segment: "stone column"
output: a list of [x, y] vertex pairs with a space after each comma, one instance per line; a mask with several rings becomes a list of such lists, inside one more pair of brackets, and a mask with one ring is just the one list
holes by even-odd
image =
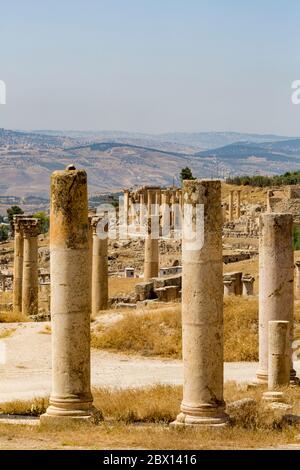
[[1, 284], [2, 292], [5, 292], [6, 290], [6, 279], [5, 275], [0, 275], [1, 277]]
[[15, 313], [22, 313], [22, 289], [23, 267], [23, 245], [24, 243], [23, 234], [19, 220], [24, 217], [16, 215], [14, 217], [14, 267], [13, 290], [13, 309]]
[[[268, 329], [269, 321], [281, 320], [290, 322], [290, 359], [291, 357], [291, 347], [293, 332], [294, 289], [293, 282], [294, 277], [293, 246], [293, 219], [291, 214], [265, 214], [260, 216], [259, 263], [259, 369], [257, 372], [257, 380], [265, 384], [268, 380]], [[291, 368], [291, 378], [295, 376], [295, 371]]]
[[50, 404], [45, 414], [41, 416], [41, 421], [64, 425], [71, 420], [85, 420], [97, 421], [100, 417], [92, 404], [93, 400], [90, 388], [90, 330], [91, 296], [89, 256], [89, 238], [87, 184], [87, 178], [85, 170], [77, 170], [71, 164], [66, 171], [54, 171], [51, 180], [50, 236], [51, 296], [52, 344], [52, 390], [50, 398]]
[[254, 292], [254, 283], [255, 279], [253, 276], [246, 274], [242, 277], [243, 289], [243, 296], [253, 296]]
[[162, 215], [161, 221], [162, 231], [164, 236], [168, 236], [170, 232], [170, 222], [171, 218], [170, 213], [170, 196], [168, 190], [164, 190], [162, 194], [162, 205], [161, 209]]
[[239, 219], [241, 214], [240, 210], [241, 198], [241, 190], [237, 190], [237, 201], [236, 214], [236, 218]]
[[27, 316], [32, 315], [38, 315], [38, 236], [40, 232], [40, 224], [38, 219], [32, 218], [22, 218], [20, 221], [24, 238], [23, 259], [23, 269], [22, 292], [22, 313]]
[[106, 310], [108, 307], [108, 243], [107, 236], [108, 226], [107, 219], [95, 216], [92, 220], [93, 234], [93, 244], [92, 267], [92, 315], [96, 315], [101, 310]]
[[234, 205], [233, 199], [234, 191], [232, 190], [230, 190], [229, 201], [229, 221], [233, 221], [234, 217], [233, 215]]
[[284, 387], [288, 387], [290, 382], [290, 342], [289, 321], [269, 321], [269, 347], [268, 370], [268, 391], [263, 394], [264, 400], [272, 402], [283, 402], [283, 391], [278, 390]]
[[161, 191], [159, 188], [157, 191], [156, 189], [155, 196], [155, 214], [158, 215], [159, 215], [160, 211], [161, 199]]
[[296, 298], [300, 299], [300, 261], [296, 261], [295, 266], [295, 294]]
[[270, 199], [274, 196], [274, 194], [272, 190], [268, 190], [267, 193], [267, 212], [270, 213], [272, 212], [271, 203]]
[[152, 189], [148, 189], [147, 192], [147, 215], [148, 217], [155, 214], [154, 207], [156, 200], [155, 191]]
[[146, 208], [145, 205], [145, 195], [143, 189], [140, 194], [140, 202], [139, 200], [140, 208], [139, 214], [140, 218], [139, 222], [140, 224], [140, 231], [142, 234], [145, 221]]
[[175, 226], [175, 212], [176, 196], [176, 192], [173, 190], [172, 189], [171, 196], [171, 204], [170, 221], [170, 226], [171, 230], [174, 230]]
[[251, 219], [247, 218], [246, 223], [246, 231], [248, 235], [250, 232], [250, 220]]
[[153, 228], [154, 224], [158, 224], [158, 220], [159, 216], [149, 214], [147, 220], [147, 231], [145, 241], [145, 248], [144, 271], [144, 281], [149, 281], [151, 278], [158, 277], [159, 267], [159, 244], [158, 233], [154, 233]]
[[129, 190], [124, 190], [124, 223], [126, 227], [129, 223]]
[[[224, 411], [225, 405], [223, 398], [223, 294], [222, 231], [221, 182], [214, 180], [184, 181], [183, 198], [185, 204], [182, 257], [183, 267], [182, 292], [182, 320], [184, 381], [181, 411], [174, 424], [179, 426], [190, 425], [221, 426], [225, 424], [228, 418]], [[189, 235], [192, 231], [197, 233], [197, 237], [191, 240]], [[191, 209], [193, 213], [193, 218], [186, 216]], [[196, 231], [196, 224], [199, 220], [200, 224]], [[200, 213], [203, 207], [204, 214]]]

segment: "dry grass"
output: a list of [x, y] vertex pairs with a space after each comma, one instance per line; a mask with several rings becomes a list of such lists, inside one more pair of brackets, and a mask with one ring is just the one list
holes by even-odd
[[5, 328], [7, 329], [0, 330], [0, 339], [2, 339], [6, 338], [10, 336], [15, 332], [15, 328]]
[[226, 297], [224, 303], [224, 360], [228, 362], [243, 361], [258, 361], [258, 299], [254, 298], [234, 297]]
[[125, 295], [129, 294], [133, 292], [136, 284], [143, 281], [143, 279], [137, 278], [116, 278], [110, 277], [109, 280], [109, 297], [114, 297], [120, 295]]
[[[254, 398], [257, 402], [230, 414], [235, 425], [222, 429], [174, 429], [165, 425], [174, 420], [178, 412], [182, 395], [182, 387], [159, 386], [143, 389], [116, 391], [101, 389], [93, 391], [96, 406], [103, 412], [105, 420], [99, 427], [72, 425], [68, 429], [49, 426], [8, 425], [0, 424], [0, 449], [11, 449], [15, 448], [26, 449], [31, 448], [56, 449], [60, 448], [105, 449], [127, 448], [162, 449], [233, 449], [258, 448], [300, 442], [300, 426], [291, 426], [282, 418], [282, 414], [268, 409], [261, 400], [262, 387], [248, 390], [245, 386], [241, 387], [234, 383], [227, 383], [225, 387], [225, 398], [228, 403], [243, 398]], [[15, 402], [1, 406], [1, 411], [7, 413], [23, 413], [36, 416], [44, 412], [47, 406], [47, 400], [40, 399], [26, 402]], [[286, 393], [288, 402], [295, 406], [291, 413], [300, 413], [298, 396], [300, 391], [291, 388]]]
[[159, 356], [179, 358], [181, 354], [181, 318], [180, 307], [177, 303], [168, 307], [160, 308], [156, 310], [147, 310], [135, 313], [129, 313], [120, 320], [107, 328], [99, 326], [92, 332], [91, 343], [92, 347], [125, 352], [138, 353], [147, 356]]
[[20, 313], [15, 312], [11, 311], [4, 311], [0, 312], [0, 323], [16, 323], [27, 322], [31, 320], [26, 316]]
[[[108, 327], [99, 326], [92, 333], [92, 347], [128, 353], [137, 353], [146, 356], [160, 356], [170, 358], [181, 358], [181, 305], [173, 304], [167, 307], [158, 307], [153, 304], [150, 308], [134, 313], [129, 313], [120, 320]], [[224, 307], [224, 361], [255, 361], [258, 357], [258, 304], [257, 299], [253, 298], [232, 297], [225, 299]]]
[[[12, 323], [25, 322], [29, 321], [28, 317], [25, 316], [19, 313], [17, 313], [12, 310], [1, 310], [1, 307], [0, 309], [0, 323]], [[4, 305], [11, 304], [12, 304], [12, 293], [11, 291], [8, 291], [4, 292], [0, 292], [0, 304]]]

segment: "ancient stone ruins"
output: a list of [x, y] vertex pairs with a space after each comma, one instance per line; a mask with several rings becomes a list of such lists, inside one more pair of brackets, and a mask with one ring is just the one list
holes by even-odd
[[[52, 329], [52, 388], [49, 407], [40, 421], [64, 423], [71, 419], [98, 422], [102, 414], [93, 406], [90, 365], [90, 316], [109, 307], [108, 284], [108, 238], [112, 229], [116, 233], [116, 239], [125, 233], [128, 238], [144, 238], [144, 270], [135, 288], [135, 297], [130, 303], [182, 301], [182, 327], [184, 380], [182, 404], [173, 426], [226, 426], [229, 421], [223, 396], [223, 296], [255, 296], [254, 277], [246, 272], [223, 272], [223, 263], [252, 258], [255, 249], [228, 255], [221, 248], [229, 237], [259, 239], [259, 368], [252, 382], [268, 384], [268, 391], [264, 393], [264, 400], [271, 403], [284, 401], [282, 388], [298, 383], [292, 360], [294, 293], [300, 295], [300, 263], [294, 264], [293, 237], [293, 212], [288, 213], [296, 204], [295, 192], [280, 198], [268, 192], [266, 211], [241, 204], [242, 194], [240, 190], [230, 192], [228, 204], [221, 203], [221, 182], [216, 180], [199, 180], [185, 181], [182, 189], [173, 188], [145, 187], [135, 191], [124, 190], [123, 206], [112, 218], [109, 210], [95, 211], [88, 209], [87, 173], [70, 165], [66, 170], [53, 172], [51, 183], [50, 234], [50, 273], [38, 268], [38, 239], [40, 228], [38, 219], [27, 215], [14, 216], [14, 274], [1, 269], [1, 291], [13, 289], [13, 311], [35, 318], [43, 307], [51, 315]], [[159, 241], [172, 237], [182, 248], [182, 263], [174, 262], [173, 266], [161, 267]], [[128, 266], [125, 271], [125, 277], [136, 277], [136, 268]], [[294, 269], [297, 274], [294, 287]]]

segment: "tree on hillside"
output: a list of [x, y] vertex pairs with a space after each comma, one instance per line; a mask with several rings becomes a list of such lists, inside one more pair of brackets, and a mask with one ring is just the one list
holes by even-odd
[[193, 180], [197, 179], [193, 176], [191, 169], [188, 167], [186, 167], [182, 169], [180, 173], [180, 178], [181, 184], [182, 184], [184, 180]]
[[2, 225], [1, 227], [0, 225], [0, 242], [5, 241], [8, 239], [8, 235], [9, 231], [7, 226]]
[[11, 231], [12, 235], [14, 233], [13, 220], [13, 216], [19, 214], [24, 214], [24, 211], [18, 206], [12, 206], [11, 208], [7, 209], [7, 213], [9, 221], [11, 227]]
[[39, 219], [40, 221], [40, 225], [41, 233], [47, 233], [49, 229], [50, 220], [48, 216], [42, 211], [41, 211], [34, 214], [34, 217]]

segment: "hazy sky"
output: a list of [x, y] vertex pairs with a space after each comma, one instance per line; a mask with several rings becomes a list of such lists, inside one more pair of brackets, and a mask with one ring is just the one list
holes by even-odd
[[7, 105], [0, 105], [0, 127], [26, 129], [124, 130], [145, 132], [230, 130], [291, 135], [300, 135], [300, 106], [291, 104], [291, 83], [300, 78], [300, 0], [46, 0], [0, 0], [0, 79], [7, 83]]

